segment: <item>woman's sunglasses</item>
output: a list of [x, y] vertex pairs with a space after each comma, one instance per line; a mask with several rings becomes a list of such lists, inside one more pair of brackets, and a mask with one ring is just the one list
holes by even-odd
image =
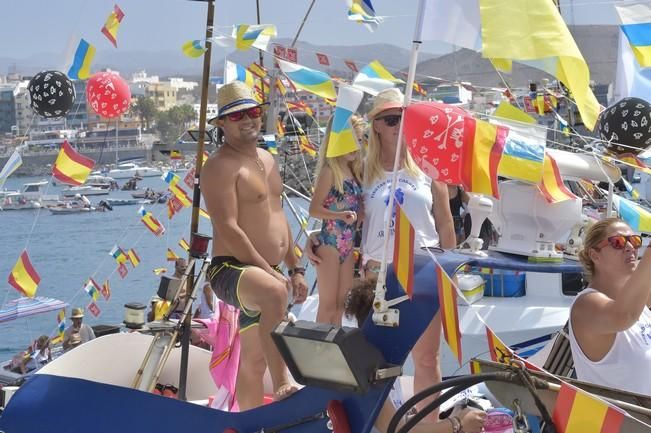
[[621, 250], [625, 248], [628, 241], [631, 244], [633, 248], [639, 248], [642, 243], [642, 237], [639, 235], [615, 235], [607, 238], [600, 242], [597, 247], [600, 248], [610, 245], [615, 249]]
[[389, 115], [377, 118], [374, 120], [383, 120], [386, 126], [390, 127], [394, 127], [400, 123], [402, 115], [398, 114], [392, 114], [394, 115]]
[[223, 116], [227, 118], [232, 121], [236, 122], [242, 120], [246, 114], [250, 119], [256, 119], [261, 117], [263, 110], [261, 106], [257, 106], [248, 109], [227, 114]]

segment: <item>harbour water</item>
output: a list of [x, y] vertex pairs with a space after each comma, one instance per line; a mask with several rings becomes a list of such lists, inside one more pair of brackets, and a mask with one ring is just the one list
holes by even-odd
[[[163, 204], [144, 205], [166, 226], [166, 233], [158, 238], [144, 226], [138, 213], [140, 205], [114, 206], [113, 211], [60, 215], [54, 215], [46, 209], [11, 211], [0, 211], [0, 306], [20, 296], [6, 281], [23, 249], [27, 249], [33, 265], [41, 279], [36, 295], [58, 299], [70, 304], [66, 313], [69, 317], [71, 307], [86, 307], [93, 299], [82, 289], [90, 276], [100, 285], [108, 279], [112, 292], [110, 301], [101, 298], [96, 302], [101, 310], [100, 317], [95, 317], [87, 311], [83, 322], [90, 324], [118, 324], [122, 321], [124, 304], [128, 302], [140, 302], [147, 305], [157, 289], [160, 278], [153, 273], [154, 268], [166, 267], [169, 274], [173, 273], [173, 262], [166, 261], [166, 252], [169, 247], [180, 257], [187, 257], [187, 253], [177, 244], [183, 238], [189, 241], [191, 209], [186, 207], [170, 221], [167, 217], [167, 206]], [[0, 324], [0, 361], [9, 358], [42, 334], [54, 335], [56, 331], [56, 311]], [[129, 274], [123, 279], [119, 277], [115, 260], [108, 253], [115, 244], [125, 249], [134, 248], [142, 262], [135, 269], [128, 263]], [[167, 188], [160, 177], [150, 177], [138, 182], [139, 189], [150, 188], [158, 192]], [[12, 177], [3, 187], [10, 190], [19, 190], [24, 183], [42, 180], [34, 177]], [[109, 196], [88, 197], [94, 205], [103, 198], [131, 198], [131, 191], [112, 191]], [[211, 224], [206, 218], [199, 218], [199, 232], [211, 235]], [[46, 194], [59, 194], [63, 187], [49, 184]], [[299, 225], [286, 209], [295, 236], [298, 232]], [[300, 207], [306, 209], [305, 202], [291, 200]]]

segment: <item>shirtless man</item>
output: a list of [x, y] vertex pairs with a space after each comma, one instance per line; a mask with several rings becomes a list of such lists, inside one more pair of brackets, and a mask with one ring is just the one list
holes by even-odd
[[[212, 254], [213, 258], [208, 274], [213, 289], [221, 300], [240, 308], [241, 355], [236, 391], [240, 410], [246, 410], [263, 404], [263, 376], [268, 364], [276, 398], [281, 400], [297, 390], [289, 381], [286, 366], [270, 335], [275, 326], [286, 317], [289, 290], [293, 290], [295, 304], [303, 302], [307, 294], [307, 287], [304, 280], [304, 268], [298, 267], [299, 262], [295, 255], [291, 232], [281, 204], [282, 183], [276, 162], [270, 153], [256, 147], [262, 121], [262, 107], [254, 99], [250, 89], [241, 82], [237, 81], [223, 86], [218, 93], [219, 116], [209, 122], [222, 129], [224, 136], [224, 145], [207, 160], [201, 174], [201, 190], [212, 221], [214, 237]], [[283, 260], [289, 270], [290, 280], [282, 274], [277, 266]], [[257, 331], [250, 328], [258, 325]]]

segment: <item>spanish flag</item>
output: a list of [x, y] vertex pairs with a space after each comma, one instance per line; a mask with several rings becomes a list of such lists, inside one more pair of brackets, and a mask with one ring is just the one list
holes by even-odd
[[539, 185], [539, 189], [549, 204], [577, 198], [564, 184], [557, 165], [554, 159], [549, 155], [545, 153], [545, 158], [543, 172], [543, 179]]
[[65, 139], [62, 145], [60, 151], [53, 167], [52, 173], [53, 177], [63, 183], [71, 185], [80, 185], [84, 183], [95, 165], [95, 161], [80, 154], [73, 149]]
[[189, 251], [190, 247], [187, 241], [183, 238], [178, 242], [178, 244], [181, 248], [187, 252]]
[[111, 290], [109, 280], [106, 280], [103, 284], [101, 288], [101, 293], [105, 300], [107, 301], [110, 299], [111, 295]]
[[450, 349], [457, 359], [460, 365], [462, 364], [462, 356], [461, 335], [459, 323], [457, 304], [457, 295], [456, 288], [452, 281], [443, 268], [436, 262], [437, 284], [442, 324], [444, 337]]
[[182, 155], [181, 151], [175, 150], [171, 150], [170, 153], [170, 159], [175, 160], [179, 160], [183, 159], [183, 153]]
[[399, 203], [395, 202], [396, 210], [395, 233], [394, 239], [393, 260], [394, 271], [399, 282], [411, 300], [413, 293], [414, 265], [414, 248], [415, 232], [413, 227]]
[[114, 5], [114, 9], [108, 17], [101, 31], [109, 40], [116, 49], [117, 47], [117, 33], [121, 22], [124, 17], [124, 14], [117, 4]]
[[131, 263], [133, 268], [137, 267], [138, 266], [140, 262], [140, 258], [139, 257], [134, 249], [129, 249], [128, 254], [128, 258]]
[[154, 216], [151, 212], [145, 210], [144, 207], [141, 207], [138, 212], [141, 216], [141, 220], [146, 227], [154, 234], [157, 236], [162, 236], [165, 232], [165, 228]]
[[162, 176], [163, 180], [168, 184], [168, 188], [178, 200], [182, 203], [185, 208], [191, 206], [192, 202], [186, 192], [179, 184], [181, 180], [179, 176], [170, 171]]
[[562, 382], [555, 404], [552, 419], [559, 433], [616, 433], [620, 432], [625, 416], [621, 410], [603, 401], [596, 398], [584, 391]]
[[176, 255], [174, 251], [169, 248], [167, 250], [166, 256], [166, 260], [169, 261], [174, 261], [178, 259], [179, 257], [180, 256]]
[[504, 343], [494, 333], [487, 325], [485, 325], [486, 333], [488, 341], [489, 349], [490, 356], [492, 361], [509, 365], [511, 359], [515, 356], [514, 352]]
[[508, 128], [491, 124], [481, 120], [468, 117], [464, 120], [465, 124], [464, 134], [465, 132], [461, 169], [463, 182], [467, 191], [489, 195], [499, 198], [499, 194], [497, 186], [498, 180], [497, 172], [504, 148], [505, 141], [508, 134]]
[[209, 220], [211, 219], [210, 216], [207, 211], [201, 208], [199, 210], [199, 214], [200, 216], [205, 218]]
[[39, 283], [40, 283], [40, 277], [34, 268], [29, 258], [27, 251], [24, 250], [13, 268], [8, 278], [9, 284], [15, 288], [19, 292], [25, 296], [32, 298], [34, 297]]

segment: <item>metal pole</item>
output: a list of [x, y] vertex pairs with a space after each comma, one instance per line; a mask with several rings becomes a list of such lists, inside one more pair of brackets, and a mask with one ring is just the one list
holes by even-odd
[[[192, 240], [192, 234], [198, 232], [198, 224], [200, 204], [201, 197], [199, 184], [201, 169], [203, 164], [204, 142], [206, 131], [206, 117], [211, 58], [211, 54], [214, 17], [214, 0], [208, 0], [208, 5], [206, 25], [206, 50], [203, 61], [202, 92], [201, 97], [199, 123], [199, 133], [197, 149], [193, 197], [193, 206], [191, 220], [190, 234]], [[184, 322], [183, 333], [181, 341], [181, 355], [178, 399], [186, 400], [186, 390], [189, 350], [191, 327], [191, 314], [186, 314]], [[194, 287], [194, 267], [190, 270], [186, 287]], [[186, 303], [190, 301], [190, 294], [186, 289]]]
[[[259, 25], [261, 24], [260, 11], [260, 5], [259, 0], [256, 0], [256, 6], [257, 24]], [[262, 50], [258, 50], [259, 56], [259, 62], [261, 67], [264, 67], [263, 55], [263, 51]], [[265, 86], [264, 79], [261, 79], [261, 83], [262, 97], [264, 101], [265, 90]]]
[[316, 1], [317, 0], [312, 0], [312, 1], [306, 13], [298, 30], [290, 46], [294, 47], [301, 32], [314, 5]]

